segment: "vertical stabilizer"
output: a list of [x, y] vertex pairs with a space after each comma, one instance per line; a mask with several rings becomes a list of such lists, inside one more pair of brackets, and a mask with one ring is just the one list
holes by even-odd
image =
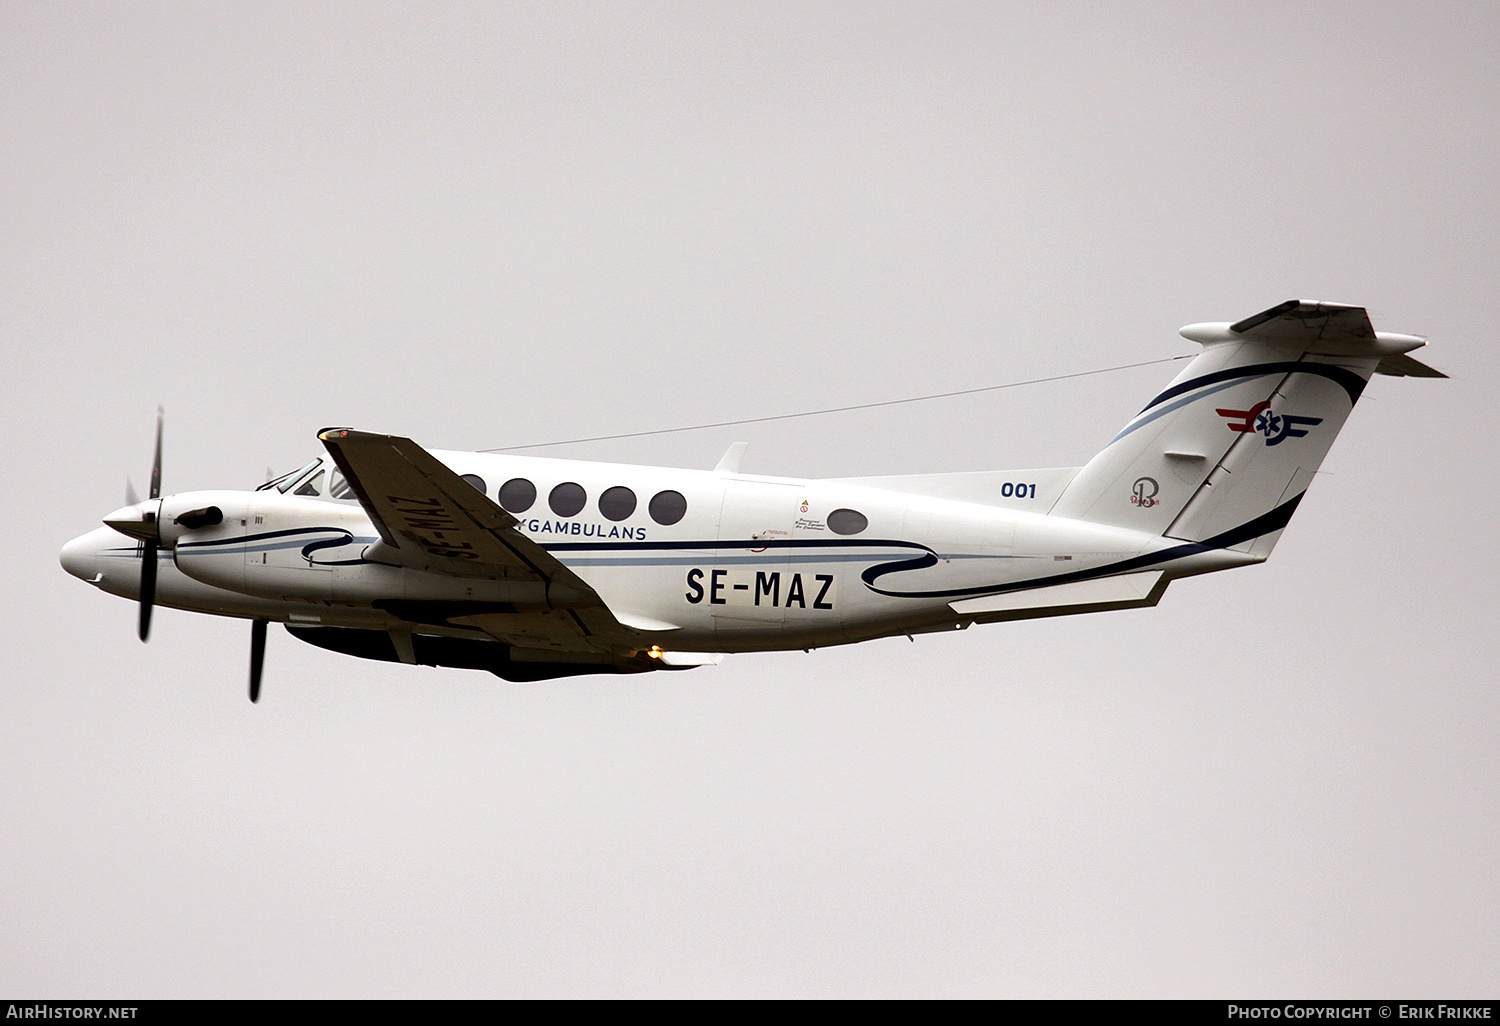
[[1426, 343], [1418, 337], [1375, 333], [1363, 308], [1292, 300], [1239, 322], [1188, 325], [1180, 333], [1206, 347], [1165, 390], [1152, 399], [1072, 481], [1051, 513], [1267, 555], [1373, 373], [1411, 373], [1411, 365], [1441, 376], [1403, 354]]

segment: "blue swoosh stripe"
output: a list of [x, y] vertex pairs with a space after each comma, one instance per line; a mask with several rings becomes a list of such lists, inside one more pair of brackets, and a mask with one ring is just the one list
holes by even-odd
[[861, 576], [866, 586], [876, 593], [889, 597], [916, 598], [962, 598], [1004, 594], [1033, 588], [1095, 579], [1143, 569], [1208, 551], [1227, 548], [1284, 528], [1305, 494], [1305, 491], [1263, 515], [1235, 528], [1200, 542], [1188, 542], [1089, 570], [1084, 570], [1008, 584], [932, 591], [899, 592], [875, 588], [875, 581], [888, 574], [909, 569], [920, 569], [933, 564], [915, 560], [900, 561], [869, 568]]
[[1350, 397], [1351, 405], [1357, 401], [1368, 382], [1358, 374], [1339, 366], [1301, 361], [1287, 361], [1261, 364], [1225, 369], [1200, 376], [1170, 387], [1155, 397], [1143, 408], [1142, 412], [1179, 395], [1209, 384], [1235, 379], [1281, 373], [1306, 373], [1327, 378], [1342, 386]]
[[[1239, 383], [1241, 379], [1235, 379], [1217, 385], [1199, 393], [1179, 400], [1148, 415], [1140, 415], [1117, 434], [1109, 444], [1113, 443], [1151, 422], [1210, 395], [1228, 389]], [[1254, 377], [1262, 375], [1248, 375], [1245, 377]]]

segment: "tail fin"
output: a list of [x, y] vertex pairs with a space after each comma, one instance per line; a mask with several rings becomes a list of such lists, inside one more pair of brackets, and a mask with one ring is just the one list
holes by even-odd
[[1077, 474], [1052, 509], [1053, 513], [1267, 556], [1371, 376], [1378, 371], [1398, 375], [1445, 376], [1403, 354], [1426, 343], [1419, 337], [1374, 332], [1364, 308], [1293, 300], [1236, 323], [1192, 324], [1180, 333], [1204, 345], [1204, 351]]

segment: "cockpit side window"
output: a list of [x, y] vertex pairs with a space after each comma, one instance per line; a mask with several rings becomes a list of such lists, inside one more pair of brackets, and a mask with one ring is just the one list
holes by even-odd
[[304, 476], [319, 466], [322, 461], [320, 457], [294, 471], [278, 476], [257, 487], [256, 491], [267, 490], [274, 488], [283, 494]]
[[317, 496], [321, 494], [322, 484], [324, 476], [324, 472], [320, 470], [299, 487], [295, 490], [294, 494], [298, 496]]
[[338, 500], [357, 500], [357, 496], [340, 471], [335, 470], [331, 476], [328, 495], [332, 498]]

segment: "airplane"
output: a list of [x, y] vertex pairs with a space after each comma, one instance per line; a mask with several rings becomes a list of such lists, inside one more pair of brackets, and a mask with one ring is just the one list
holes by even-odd
[[741, 474], [745, 443], [735, 443], [711, 472], [480, 452], [428, 451], [407, 437], [333, 427], [317, 433], [325, 451], [304, 466], [252, 489], [161, 493], [161, 416], [147, 500], [135, 498], [60, 551], [63, 569], [103, 591], [139, 602], [138, 637], [147, 640], [154, 605], [251, 620], [250, 700], [259, 699], [268, 623], [276, 621], [301, 642], [366, 659], [488, 671], [509, 681], [537, 681], [574, 675], [687, 669], [717, 663], [728, 653], [804, 649], [1030, 618], [1154, 606], [1173, 580], [1266, 561], [1348, 415], [1373, 375], [1447, 377], [1410, 356], [1425, 338], [1374, 331], [1364, 307], [1291, 300], [1234, 323], [1194, 323], [1179, 330], [1203, 350], [1083, 467], [809, 480]]

